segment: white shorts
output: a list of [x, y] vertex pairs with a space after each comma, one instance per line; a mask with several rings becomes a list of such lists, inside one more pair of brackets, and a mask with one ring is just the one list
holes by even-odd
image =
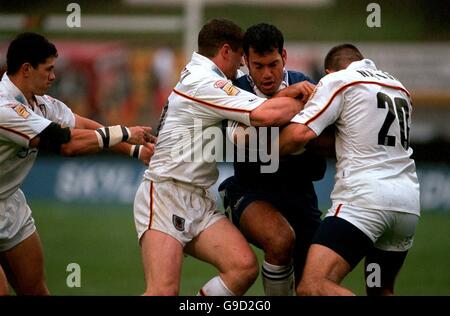
[[34, 220], [31, 215], [31, 210], [27, 204], [26, 199], [22, 191], [19, 188], [16, 192], [6, 199], [0, 201], [0, 252], [6, 251], [14, 247], [34, 233], [36, 229], [34, 222]]
[[154, 229], [165, 233], [175, 238], [184, 246], [204, 230], [222, 218], [226, 218], [225, 215], [217, 210], [216, 205], [215, 198], [208, 190], [173, 180], [158, 182], [153, 182], [144, 178], [137, 191], [134, 203], [134, 215], [136, 228], [139, 240], [148, 229]]
[[332, 216], [336, 216], [349, 222], [359, 229], [373, 241], [375, 248], [386, 251], [393, 251], [400, 252], [408, 250], [412, 247], [417, 224], [420, 216], [413, 214], [395, 211], [379, 210], [370, 209], [344, 204], [339, 204], [329, 209], [325, 217]]

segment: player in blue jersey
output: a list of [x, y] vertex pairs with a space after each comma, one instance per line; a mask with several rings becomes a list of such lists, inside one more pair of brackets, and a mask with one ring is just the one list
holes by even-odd
[[[232, 219], [235, 224], [249, 241], [264, 251], [264, 261], [262, 265], [262, 276], [265, 295], [294, 295], [294, 286], [300, 279], [308, 247], [316, 230], [320, 223], [320, 213], [313, 183], [323, 177], [326, 167], [325, 159], [307, 150], [295, 155], [289, 155], [280, 159], [278, 170], [274, 173], [261, 173], [262, 161], [248, 162], [248, 151], [246, 162], [234, 162], [234, 175], [223, 182], [218, 189], [224, 193], [224, 206], [231, 211]], [[244, 37], [245, 61], [250, 73], [235, 80], [235, 85], [262, 97], [293, 96], [298, 95], [300, 90], [305, 102], [314, 88], [313, 81], [301, 72], [285, 70], [287, 56], [282, 33], [275, 26], [262, 23], [249, 27]], [[229, 135], [234, 138], [237, 122], [227, 122]]]

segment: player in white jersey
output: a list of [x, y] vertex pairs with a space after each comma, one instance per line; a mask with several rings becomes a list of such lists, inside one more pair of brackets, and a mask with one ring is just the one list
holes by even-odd
[[315, 91], [300, 114], [296, 116], [280, 135], [280, 154], [291, 152], [302, 146], [309, 140], [318, 136], [329, 125], [334, 123], [336, 127], [336, 150], [337, 162], [334, 188], [331, 195], [332, 205], [318, 231], [309, 252], [302, 279], [296, 292], [301, 295], [350, 295], [354, 293], [339, 285], [342, 279], [366, 256], [366, 265], [378, 264], [381, 270], [381, 285], [366, 284], [367, 293], [371, 295], [392, 295], [394, 291], [394, 280], [412, 244], [416, 226], [420, 215], [419, 186], [414, 162], [411, 158], [412, 150], [409, 145], [409, 134], [412, 108], [409, 91], [396, 79], [387, 73], [377, 69], [372, 61], [364, 58], [355, 46], [347, 44], [332, 48], [325, 59], [326, 76], [319, 82]]
[[182, 72], [180, 80], [173, 90], [163, 111], [154, 155], [135, 198], [134, 210], [136, 226], [141, 247], [146, 283], [145, 295], [178, 295], [183, 252], [218, 267], [219, 274], [203, 286], [198, 294], [207, 296], [222, 295], [242, 295], [256, 279], [258, 272], [257, 260], [246, 240], [222, 213], [217, 212], [214, 198], [207, 189], [217, 181], [218, 172], [213, 154], [204, 150], [211, 140], [208, 128], [221, 125], [222, 120], [230, 119], [254, 126], [286, 124], [300, 109], [301, 103], [294, 98], [282, 97], [268, 100], [239, 89], [231, 83], [242, 63], [243, 51], [242, 46], [243, 30], [231, 21], [214, 19], [203, 26], [198, 37], [198, 53], [194, 52], [191, 60]]
[[[98, 123], [75, 114], [63, 103], [44, 94], [55, 78], [54, 66], [57, 55], [56, 47], [43, 36], [33, 33], [24, 33], [19, 35], [10, 43], [7, 54], [7, 70], [0, 82], [0, 257], [0, 266], [5, 272], [8, 280], [18, 295], [44, 295], [49, 293], [45, 283], [42, 248], [30, 210], [20, 186], [33, 165], [39, 149], [44, 149], [60, 154], [70, 156], [97, 152], [102, 149], [114, 146], [114, 150], [127, 154], [142, 152], [140, 158], [147, 164], [153, 152], [153, 148], [145, 142], [150, 138], [150, 128], [142, 127], [132, 127], [128, 128], [121, 126], [103, 127]], [[0, 272], [0, 294], [8, 294], [6, 281]], [[139, 145], [129, 145], [125, 141]]]

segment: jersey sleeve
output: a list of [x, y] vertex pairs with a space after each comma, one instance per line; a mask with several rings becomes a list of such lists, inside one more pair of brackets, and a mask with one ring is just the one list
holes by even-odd
[[335, 122], [338, 118], [342, 110], [344, 98], [342, 94], [345, 86], [345, 83], [336, 76], [328, 75], [321, 80], [317, 85], [312, 95], [301, 112], [292, 118], [291, 122], [300, 123], [306, 125], [318, 135], [320, 135], [325, 128]]
[[262, 98], [237, 87], [229, 80], [221, 79], [209, 80], [209, 79], [199, 84], [194, 96], [193, 97], [196, 104], [204, 111], [219, 118], [224, 118], [237, 121], [249, 126], [250, 126], [250, 112], [264, 102], [267, 98]]
[[75, 116], [71, 110], [66, 104], [59, 100], [53, 98], [47, 95], [42, 97], [45, 101], [45, 105], [47, 108], [47, 112], [45, 115], [48, 119], [54, 122], [59, 124], [63, 127], [67, 127], [74, 128], [75, 126]]
[[0, 138], [9, 140], [21, 146], [28, 147], [30, 140], [42, 132], [51, 122], [51, 121], [36, 114], [21, 104], [12, 104], [0, 107]]

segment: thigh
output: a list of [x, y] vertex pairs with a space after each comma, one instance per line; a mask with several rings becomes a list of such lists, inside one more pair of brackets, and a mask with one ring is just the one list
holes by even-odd
[[49, 294], [45, 284], [43, 251], [38, 233], [35, 231], [32, 235], [27, 238], [14, 247], [2, 253], [0, 258], [2, 267], [3, 267], [9, 281], [18, 295], [44, 295]]
[[334, 216], [329, 216], [324, 219], [315, 235], [312, 243], [324, 246], [332, 250], [345, 260], [348, 264], [351, 270], [364, 258], [373, 246], [372, 240], [363, 232], [353, 224], [344, 219]]
[[366, 235], [353, 225], [345, 220], [334, 216], [331, 216], [324, 219], [319, 228], [308, 251], [307, 258], [300, 283], [297, 289], [300, 294], [302, 290], [315, 288], [316, 290], [310, 292], [306, 291], [309, 295], [344, 295], [351, 294], [348, 290], [341, 288], [339, 285], [343, 279], [358, 263], [368, 252], [372, 245], [372, 241]]
[[234, 225], [227, 218], [222, 218], [203, 231], [190, 242], [186, 245], [185, 250], [186, 253], [194, 257], [211, 264], [218, 268], [221, 273], [223, 273], [235, 268], [237, 266], [236, 262], [240, 262], [244, 261], [251, 262], [256, 260], [255, 256], [248, 243], [244, 237]]
[[155, 230], [147, 230], [141, 238], [141, 248], [142, 258], [147, 286], [147, 294], [152, 295], [176, 295], [178, 294], [183, 256], [183, 247], [180, 242], [168, 234]]
[[255, 200], [247, 206], [241, 215], [239, 224], [240, 230], [248, 240], [256, 246], [265, 249], [274, 244], [278, 244], [277, 240], [295, 240], [295, 235], [293, 229], [287, 220], [280, 211], [275, 208], [271, 203], [261, 200]]
[[23, 192], [19, 189], [12, 195], [5, 200], [0, 200], [0, 213], [2, 214], [0, 222], [0, 252], [3, 252], [13, 248], [31, 235], [36, 229], [31, 213], [31, 210], [27, 203]]
[[351, 271], [351, 267], [348, 263], [342, 256], [332, 249], [320, 244], [314, 244], [309, 248], [301, 282], [304, 284], [318, 282], [316, 281], [326, 279], [338, 284], [339, 284], [346, 275]]

